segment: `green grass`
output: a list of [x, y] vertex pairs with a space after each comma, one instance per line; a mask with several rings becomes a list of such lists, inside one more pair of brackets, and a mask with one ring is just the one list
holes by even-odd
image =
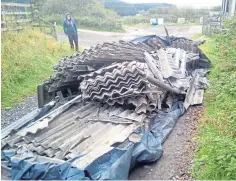
[[10, 107], [21, 101], [24, 98], [29, 95], [35, 94], [37, 85], [41, 83], [46, 79], [52, 74], [52, 67], [62, 56], [73, 54], [69, 47], [68, 43], [65, 44], [60, 42], [56, 42], [53, 38], [45, 38], [45, 35], [33, 30], [16, 33], [17, 32], [11, 32], [2, 34], [2, 61], [1, 63], [2, 75], [1, 92], [2, 90], [1, 98], [1, 102], [2, 108]]
[[204, 116], [200, 123], [198, 137], [197, 135], [198, 143], [198, 149], [194, 161], [192, 173], [195, 179], [218, 180], [227, 180], [236, 178], [236, 34], [234, 28], [236, 24], [236, 19], [233, 19], [230, 25], [230, 32], [226, 35], [220, 35], [214, 38], [210, 38], [207, 43], [201, 46], [201, 48], [211, 61], [213, 66], [210, 75], [208, 76], [210, 83], [210, 87], [205, 94], [205, 107]]
[[204, 35], [200, 33], [198, 34], [196, 34], [190, 38], [193, 40], [196, 40]]

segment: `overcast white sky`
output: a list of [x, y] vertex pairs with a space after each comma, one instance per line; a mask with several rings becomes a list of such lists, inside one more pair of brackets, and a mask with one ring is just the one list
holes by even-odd
[[215, 6], [220, 5], [221, 5], [222, 0], [122, 0], [129, 3], [165, 3], [176, 4], [178, 6], [185, 6], [197, 8], [203, 7], [206, 8]]

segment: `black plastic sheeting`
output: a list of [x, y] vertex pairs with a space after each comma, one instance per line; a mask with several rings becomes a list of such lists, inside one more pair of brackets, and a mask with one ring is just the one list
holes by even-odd
[[145, 164], [157, 161], [163, 154], [162, 144], [173, 129], [179, 117], [184, 114], [185, 111], [182, 102], [178, 102], [173, 106], [171, 111], [167, 113], [160, 112], [150, 120], [149, 131], [139, 128], [135, 133], [141, 136], [141, 140], [135, 143], [128, 140], [128, 139], [123, 143], [121, 143], [109, 152], [98, 158], [88, 166], [85, 168], [77, 168], [73, 166], [73, 161], [82, 157], [83, 155], [80, 156], [68, 161], [64, 161], [35, 155], [31, 152], [27, 150], [22, 150], [16, 154], [12, 151], [2, 151], [2, 160], [9, 160], [11, 168], [11, 178], [14, 180], [65, 180], [128, 180], [129, 171], [136, 166], [141, 164]]

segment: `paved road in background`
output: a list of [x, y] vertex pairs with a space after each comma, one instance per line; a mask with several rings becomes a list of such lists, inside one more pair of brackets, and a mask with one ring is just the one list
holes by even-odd
[[[149, 26], [151, 27], [139, 28], [127, 28], [125, 33], [107, 32], [101, 32], [86, 30], [79, 30], [79, 45], [86, 49], [90, 47], [90, 46], [94, 46], [99, 43], [101, 44], [102, 43], [108, 41], [108, 42], [122, 40], [131, 40], [137, 37], [148, 35], [155, 35], [166, 36], [165, 31], [163, 26], [154, 26], [156, 27]], [[202, 26], [167, 26], [168, 31], [169, 35], [180, 36], [184, 36], [188, 38], [190, 38], [196, 34], [201, 33], [202, 29]], [[61, 41], [68, 41], [67, 37], [64, 33], [60, 32], [58, 34], [58, 39]]]

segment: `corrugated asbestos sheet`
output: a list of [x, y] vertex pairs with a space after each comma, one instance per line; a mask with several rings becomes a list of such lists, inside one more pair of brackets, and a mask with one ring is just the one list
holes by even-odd
[[[45, 156], [61, 159], [69, 159], [82, 154], [87, 154], [84, 157], [75, 163], [76, 166], [86, 166], [98, 157], [112, 149], [112, 145], [116, 143], [121, 143], [125, 141], [134, 130], [141, 126], [145, 126], [147, 119], [145, 114], [137, 114], [131, 110], [126, 110], [120, 107], [112, 107], [95, 103], [89, 103], [85, 104], [79, 104], [72, 107], [61, 115], [61, 116], [49, 122], [47, 128], [43, 124], [48, 120], [43, 120], [39, 125], [36, 131], [33, 125], [18, 132], [2, 140], [2, 144], [4, 144], [11, 148], [17, 149], [23, 146], [39, 155], [47, 155]], [[21, 133], [25, 131], [28, 130], [24, 137]], [[42, 129], [39, 127], [42, 126]]]

